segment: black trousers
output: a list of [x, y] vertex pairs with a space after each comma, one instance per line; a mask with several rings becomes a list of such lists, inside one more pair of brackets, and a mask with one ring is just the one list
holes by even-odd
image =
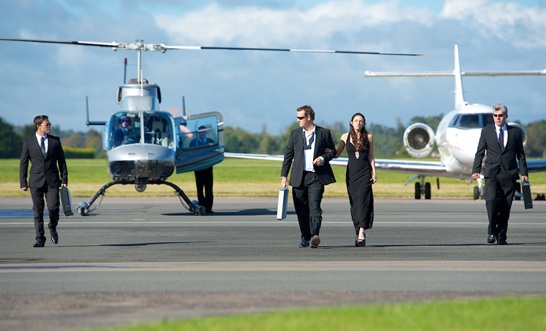
[[198, 198], [198, 202], [200, 206], [204, 206], [207, 212], [211, 212], [213, 204], [213, 169], [214, 168], [210, 167], [205, 169], [196, 171], [194, 172], [196, 181], [197, 194]]
[[37, 188], [32, 186], [30, 190], [33, 203], [34, 217], [34, 223], [37, 241], [46, 241], [44, 226], [44, 214], [45, 204], [47, 201], [47, 206], [50, 221], [48, 227], [51, 230], [55, 230], [58, 224], [59, 218], [59, 209], [60, 205], [59, 198], [59, 187], [50, 187], [46, 184], [42, 187]]
[[318, 179], [318, 178], [314, 172], [304, 172], [303, 182], [301, 186], [292, 188], [293, 200], [297, 216], [301, 234], [301, 239], [308, 241], [315, 235], [319, 235], [321, 226], [322, 218], [321, 199], [322, 201], [324, 190], [324, 186]]
[[499, 239], [506, 239], [507, 235], [508, 222], [510, 215], [512, 202], [514, 198], [516, 187], [516, 181], [512, 180], [502, 180], [500, 174], [491, 178], [486, 178], [485, 190], [484, 194], [489, 223], [488, 230], [488, 235], [493, 235]]

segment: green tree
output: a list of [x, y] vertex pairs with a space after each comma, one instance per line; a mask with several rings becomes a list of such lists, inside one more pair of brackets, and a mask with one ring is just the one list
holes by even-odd
[[257, 153], [260, 143], [259, 135], [254, 135], [240, 128], [225, 127], [224, 134], [224, 144], [226, 152], [245, 153]]
[[528, 135], [527, 142], [525, 150], [528, 157], [540, 157], [542, 158], [546, 156], [545, 150], [546, 146], [546, 120], [539, 120], [541, 121], [536, 121], [529, 124], [526, 129]]
[[0, 158], [15, 158], [20, 156], [22, 145], [22, 137], [15, 132], [14, 126], [8, 123], [2, 118], [0, 116]]
[[411, 123], [424, 123], [428, 125], [434, 130], [436, 130], [439, 124], [443, 117], [443, 113], [439, 115], [435, 116], [430, 116], [426, 117], [422, 116], [416, 116], [411, 119]]
[[95, 149], [96, 157], [100, 157], [104, 155], [104, 153], [102, 147], [102, 137], [101, 133], [93, 129], [89, 129], [85, 135], [84, 144], [80, 147], [87, 148], [91, 148]]

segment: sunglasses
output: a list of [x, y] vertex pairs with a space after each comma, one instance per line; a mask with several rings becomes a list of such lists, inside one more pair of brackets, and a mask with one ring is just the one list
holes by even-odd
[[48, 124], [42, 124], [43, 126], [50, 127], [51, 125], [51, 123], [46, 123]]
[[504, 117], [504, 114], [493, 114], [494, 117], [500, 117], [500, 118]]
[[297, 117], [298, 120], [302, 120], [306, 118], [308, 116], [300, 116], [302, 117], [298, 116]]

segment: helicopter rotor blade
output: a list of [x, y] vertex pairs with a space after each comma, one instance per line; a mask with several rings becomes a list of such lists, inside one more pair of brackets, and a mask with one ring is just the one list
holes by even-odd
[[226, 47], [204, 46], [170, 46], [163, 44], [158, 45], [166, 50], [226, 50], [249, 51], [264, 51], [287, 52], [319, 53], [328, 53], [349, 54], [372, 55], [383, 55], [406, 56], [422, 56], [422, 54], [414, 53], [404, 53], [382, 52], [360, 51], [331, 50], [309, 49], [300, 49], [278, 48], [268, 48], [246, 47]]
[[108, 47], [112, 47], [117, 48], [120, 44], [116, 42], [112, 42], [108, 43], [104, 42], [99, 42], [77, 41], [64, 41], [48, 40], [32, 39], [10, 38], [0, 38], [0, 40], [5, 41], [16, 41], [25, 42], [48, 43], [57, 44], [80, 45], [87, 46]]
[[171, 46], [164, 44], [146, 44], [141, 40], [137, 40], [133, 43], [107, 42], [75, 41], [61, 41], [49, 40], [31, 39], [9, 38], [0, 38], [3, 41], [10, 41], [31, 42], [42, 43], [61, 44], [102, 47], [109, 47], [115, 50], [122, 49], [126, 50], [147, 51], [156, 51], [165, 52], [168, 50], [225, 50], [248, 51], [300, 52], [303, 53], [332, 53], [345, 54], [368, 55], [412, 56], [421, 56], [424, 54], [414, 53], [380, 52], [364, 51], [331, 50], [323, 49], [302, 49], [280, 48], [239, 47], [205, 46]]

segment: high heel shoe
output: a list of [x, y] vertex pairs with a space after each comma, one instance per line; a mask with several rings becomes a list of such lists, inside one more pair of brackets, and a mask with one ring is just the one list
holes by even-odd
[[358, 247], [365, 247], [366, 245], [366, 233], [364, 233], [364, 238], [360, 239], [359, 237], [355, 242], [355, 246]]

